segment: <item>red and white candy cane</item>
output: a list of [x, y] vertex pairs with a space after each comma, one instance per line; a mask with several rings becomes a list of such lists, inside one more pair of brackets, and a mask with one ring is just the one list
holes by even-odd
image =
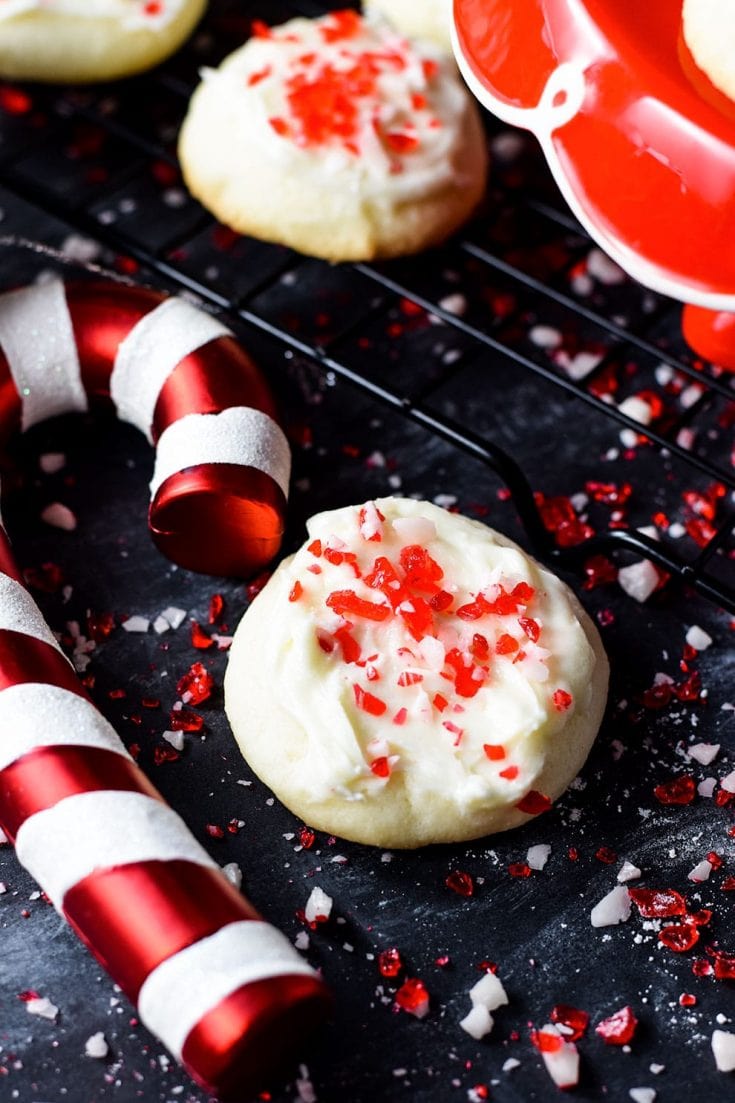
[[[283, 935], [259, 918], [131, 759], [114, 730], [92, 704], [23, 583], [4, 532], [0, 528], [0, 824], [16, 847], [17, 855], [84, 942], [136, 1005], [141, 1018], [203, 1086], [219, 1094], [248, 1091], [316, 1021], [329, 1003], [325, 986]], [[264, 381], [229, 332], [216, 320], [183, 300], [107, 281], [66, 286], [56, 280], [0, 295], [0, 428], [27, 427], [50, 416], [87, 407], [89, 398], [111, 399], [120, 417], [138, 426], [157, 445], [150, 518], [154, 538], [169, 557], [196, 570], [238, 574], [255, 570], [275, 553], [280, 541], [289, 473], [290, 454]]]

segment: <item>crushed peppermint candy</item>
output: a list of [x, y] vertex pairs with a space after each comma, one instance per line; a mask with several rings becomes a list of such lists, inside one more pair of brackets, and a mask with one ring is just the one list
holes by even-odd
[[90, 1036], [85, 1043], [85, 1056], [94, 1059], [103, 1060], [109, 1055], [109, 1047], [103, 1032], [101, 1031]]
[[25, 1000], [26, 1011], [32, 1015], [52, 1021], [56, 1021], [60, 1009], [50, 1001], [47, 997], [34, 996]]
[[579, 1054], [575, 1043], [566, 1040], [561, 1031], [555, 1024], [549, 1023], [539, 1030], [532, 1032], [531, 1039], [534, 1046], [540, 1053], [547, 1071], [555, 1084], [562, 1090], [567, 1090], [576, 1086], [579, 1080]]
[[304, 914], [307, 922], [311, 924], [318, 924], [327, 922], [332, 912], [333, 898], [327, 894], [319, 887], [315, 885], [305, 905]]
[[730, 1072], [735, 1071], [735, 1033], [717, 1029], [712, 1033], [711, 1044], [717, 1070], [721, 1072]]
[[623, 885], [617, 885], [593, 908], [590, 914], [591, 925], [596, 928], [617, 925], [628, 920], [631, 913], [631, 900], [628, 889]]

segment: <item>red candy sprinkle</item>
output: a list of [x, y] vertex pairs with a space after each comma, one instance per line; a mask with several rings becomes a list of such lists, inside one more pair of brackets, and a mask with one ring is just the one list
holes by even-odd
[[552, 806], [552, 802], [549, 797], [535, 790], [531, 790], [516, 804], [516, 808], [526, 814], [533, 815], [539, 815], [549, 810]]
[[383, 756], [373, 760], [370, 764], [370, 769], [374, 775], [381, 778], [387, 778], [390, 774], [390, 764], [388, 758]]
[[499, 776], [510, 781], [514, 780], [518, 777], [519, 771], [519, 767], [515, 765], [512, 765], [500, 771]]
[[300, 581], [296, 580], [290, 590], [288, 598], [289, 602], [293, 603], [299, 600], [303, 593], [303, 587]]
[[575, 1042], [583, 1036], [589, 1023], [589, 1016], [587, 1012], [565, 1004], [558, 1004], [553, 1007], [550, 1014], [551, 1022], [568, 1028], [572, 1032], [564, 1034], [567, 1041]]
[[735, 979], [735, 954], [728, 953], [724, 951], [715, 951], [713, 955], [714, 959], [714, 975], [716, 979], [726, 979], [731, 980]]
[[630, 1006], [625, 1006], [608, 1018], [597, 1024], [595, 1031], [609, 1045], [624, 1045], [629, 1043], [633, 1038], [638, 1022]]
[[557, 689], [552, 696], [552, 700], [555, 708], [560, 712], [568, 710], [572, 703], [573, 699], [571, 695], [566, 691], [562, 689]]
[[495, 649], [497, 654], [502, 655], [514, 653], [519, 649], [519, 643], [515, 638], [507, 634], [502, 634], [497, 640]]
[[350, 590], [332, 592], [326, 599], [326, 605], [338, 614], [358, 617], [374, 621], [383, 621], [390, 616], [390, 606], [383, 604], [373, 603], [358, 597], [354, 591]]
[[617, 860], [617, 856], [616, 852], [607, 847], [602, 846], [596, 851], [595, 856], [599, 861], [605, 864], [614, 864]]
[[503, 760], [506, 756], [506, 750], [502, 745], [490, 744], [483, 744], [483, 750], [487, 757], [491, 761], [496, 761]]
[[302, 848], [307, 850], [312, 848], [316, 839], [316, 835], [314, 831], [305, 825], [304, 825], [298, 830], [299, 842]]
[[668, 805], [684, 805], [692, 802], [696, 792], [696, 786], [693, 777], [686, 775], [682, 776], [656, 786], [654, 790], [654, 795], [661, 804]]
[[408, 978], [398, 991], [395, 998], [396, 1006], [410, 1013], [421, 1015], [423, 1009], [428, 1006], [429, 994], [424, 984], [419, 978]]
[[559, 1051], [564, 1045], [564, 1039], [558, 1034], [549, 1030], [544, 1030], [540, 1031], [532, 1030], [530, 1036], [531, 1043], [540, 1053], [554, 1053]]
[[387, 706], [384, 702], [369, 692], [362, 689], [359, 685], [355, 684], [353, 688], [356, 706], [371, 715], [376, 716], [381, 716], [386, 710]]
[[200, 624], [196, 621], [192, 619], [191, 624], [191, 640], [192, 644], [196, 649], [203, 650], [207, 650], [213, 647], [215, 642], [202, 628]]
[[526, 878], [530, 877], [532, 872], [527, 863], [521, 862], [508, 864], [508, 872], [512, 878]]
[[472, 877], [469, 873], [462, 871], [454, 871], [447, 876], [445, 883], [446, 887], [459, 895], [466, 897], [471, 897], [474, 893], [474, 882]]
[[197, 733], [202, 731], [205, 722], [203, 717], [191, 709], [186, 708], [176, 709], [170, 711], [169, 721], [171, 730], [176, 731], [181, 731], [189, 733]]
[[393, 978], [399, 975], [404, 967], [399, 951], [396, 947], [392, 947], [380, 952], [378, 959], [378, 968], [381, 975], [387, 978]]

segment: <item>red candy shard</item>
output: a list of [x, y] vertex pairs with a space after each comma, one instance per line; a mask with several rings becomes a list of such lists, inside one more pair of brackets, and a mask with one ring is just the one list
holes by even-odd
[[209, 624], [214, 624], [219, 620], [223, 613], [225, 604], [223, 596], [219, 593], [215, 593], [210, 598], [208, 614], [208, 620]]
[[303, 593], [303, 587], [300, 581], [296, 579], [289, 593], [288, 598], [289, 602], [293, 603], [299, 600]]
[[636, 905], [641, 916], [645, 918], [664, 918], [685, 915], [687, 911], [686, 902], [682, 895], [673, 889], [657, 890], [645, 888], [628, 888], [628, 895]]
[[199, 661], [192, 665], [187, 673], [183, 675], [177, 684], [177, 693], [190, 704], [197, 705], [208, 699], [211, 695], [214, 685], [214, 680]]
[[316, 839], [316, 834], [312, 829], [305, 825], [303, 825], [299, 830], [299, 842], [302, 848], [307, 850], [312, 848]]
[[329, 594], [325, 603], [336, 613], [343, 616], [352, 616], [374, 621], [383, 621], [389, 617], [390, 609], [389, 605], [373, 603], [361, 598], [353, 590], [335, 591]]
[[573, 700], [572, 696], [566, 691], [562, 689], [557, 689], [552, 696], [553, 703], [556, 710], [562, 712], [567, 710], [571, 707]]
[[387, 706], [384, 702], [369, 692], [362, 689], [359, 685], [355, 684], [353, 688], [356, 706], [371, 715], [376, 716], [380, 716], [385, 713]]
[[696, 925], [688, 923], [668, 925], [660, 930], [658, 937], [660, 942], [673, 951], [679, 953], [688, 951], [699, 941], [700, 933]]
[[515, 653], [519, 647], [518, 641], [513, 637], [507, 634], [502, 634], [497, 640], [495, 649], [496, 654], [503, 655]]
[[191, 641], [193, 646], [199, 650], [207, 650], [214, 646], [215, 641], [203, 630], [201, 626], [196, 620], [191, 620]]
[[527, 878], [531, 876], [532, 871], [526, 862], [517, 862], [508, 865], [508, 872], [512, 878]]
[[462, 871], [454, 871], [449, 874], [445, 880], [446, 887], [461, 896], [469, 898], [474, 895], [474, 881], [472, 877], [469, 873]]
[[197, 733], [202, 731], [205, 722], [203, 717], [191, 709], [185, 708], [171, 710], [169, 720], [171, 730], [176, 731], [181, 731], [189, 733]]
[[360, 646], [350, 633], [350, 629], [346, 626], [342, 626], [335, 631], [334, 635], [341, 649], [343, 661], [347, 664], [359, 661], [361, 656]]
[[638, 1022], [630, 1006], [625, 1006], [606, 1019], [597, 1024], [594, 1031], [609, 1045], [625, 1045], [632, 1041]]
[[442, 580], [444, 573], [439, 565], [421, 545], [410, 545], [401, 549], [399, 560], [408, 584], [422, 591], [436, 592], [438, 583]]
[[392, 947], [381, 952], [378, 956], [378, 968], [381, 975], [387, 978], [393, 978], [399, 975], [404, 966], [398, 948]]
[[730, 953], [723, 951], [714, 951], [713, 955], [714, 961], [714, 975], [716, 979], [722, 979], [735, 980], [735, 954]]
[[655, 787], [654, 794], [658, 801], [665, 805], [685, 805], [692, 802], [696, 793], [696, 787], [694, 779], [688, 775], [683, 775]]
[[380, 778], [386, 778], [390, 776], [390, 764], [388, 759], [385, 755], [375, 759], [370, 762], [370, 769], [374, 775]]
[[533, 642], [537, 642], [539, 639], [541, 630], [539, 624], [531, 618], [525, 617], [521, 617], [519, 620], [519, 624], [528, 638]]
[[565, 1040], [575, 1042], [583, 1036], [589, 1023], [589, 1016], [587, 1012], [565, 1004], [557, 1004], [552, 1009], [550, 1014], [551, 1022], [567, 1027], [571, 1033], [565, 1033]]
[[512, 765], [500, 771], [499, 776], [500, 776], [507, 780], [515, 780], [518, 776], [519, 772], [519, 767], [515, 765]]
[[417, 978], [408, 978], [396, 994], [395, 1001], [397, 1007], [419, 1017], [424, 1017], [428, 1010], [429, 1000], [429, 994], [423, 982]]
[[485, 754], [490, 761], [498, 761], [503, 760], [506, 756], [506, 750], [502, 745], [492, 744], [483, 744], [483, 749]]
[[564, 1039], [558, 1034], [549, 1030], [532, 1030], [530, 1036], [531, 1044], [541, 1053], [556, 1053], [564, 1046]]
[[552, 802], [550, 798], [543, 794], [535, 790], [530, 790], [516, 805], [517, 809], [526, 814], [536, 816], [548, 811], [552, 806]]

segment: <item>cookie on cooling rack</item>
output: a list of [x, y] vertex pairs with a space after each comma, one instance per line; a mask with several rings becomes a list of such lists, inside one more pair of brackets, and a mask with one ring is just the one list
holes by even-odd
[[451, 40], [452, 0], [364, 0], [363, 7], [367, 14], [379, 14], [386, 18], [399, 30], [406, 35], [430, 39], [451, 53]]
[[731, 0], [683, 0], [683, 33], [686, 44], [697, 65], [721, 92], [735, 100], [735, 7]]
[[190, 34], [204, 12], [207, 0], [0, 0], [0, 75], [5, 78], [67, 83], [106, 81], [128, 76], [155, 66], [176, 50]]
[[307, 544], [280, 566], [245, 615], [234, 637], [225, 683], [225, 705], [235, 737], [253, 770], [297, 816], [316, 828], [363, 843], [399, 848], [466, 840], [514, 827], [549, 807], [582, 767], [602, 719], [607, 694], [608, 666], [598, 632], [569, 589], [505, 537], [480, 524], [425, 502], [391, 498], [318, 515], [309, 522]]
[[472, 212], [484, 192], [487, 164], [486, 144], [477, 110], [448, 57], [430, 44], [413, 45], [385, 24], [367, 21], [350, 9], [312, 20], [299, 18], [272, 29], [257, 25], [255, 35], [215, 71], [207, 71], [192, 100], [180, 137], [179, 150], [185, 180], [193, 194], [219, 219], [236, 230], [330, 260], [364, 260], [414, 253], [447, 238]]

